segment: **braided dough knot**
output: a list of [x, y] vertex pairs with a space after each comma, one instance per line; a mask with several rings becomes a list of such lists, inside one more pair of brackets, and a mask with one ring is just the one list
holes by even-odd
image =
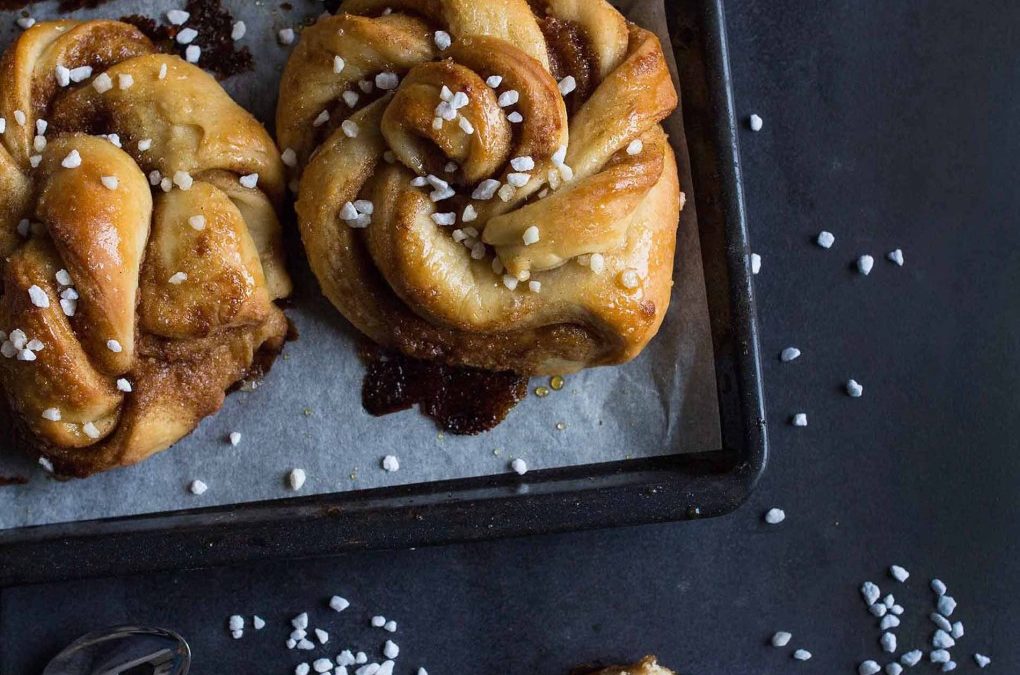
[[284, 72], [277, 118], [279, 140], [300, 179], [297, 212], [310, 263], [326, 295], [354, 325], [378, 343], [418, 357], [529, 374], [568, 372], [589, 366], [624, 362], [638, 354], [659, 329], [669, 301], [678, 216], [682, 203], [674, 157], [660, 123], [677, 106], [677, 96], [659, 42], [652, 33], [629, 23], [604, 0], [347, 0], [337, 13], [305, 30]]
[[283, 166], [272, 140], [255, 119], [233, 102], [213, 78], [177, 57], [159, 54], [145, 36], [128, 24], [109, 21], [39, 23], [24, 33], [0, 61], [0, 116], [7, 122], [0, 149], [0, 243], [2, 275], [0, 379], [12, 409], [35, 449], [48, 457], [59, 473], [80, 476], [139, 461], [175, 442], [221, 406], [225, 391], [247, 375], [260, 353], [276, 354], [287, 332], [286, 320], [274, 301], [289, 294], [291, 285], [284, 268], [277, 211], [284, 185]]

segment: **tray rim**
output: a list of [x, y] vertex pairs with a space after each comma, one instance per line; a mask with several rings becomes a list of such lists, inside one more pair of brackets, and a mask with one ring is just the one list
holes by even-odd
[[[704, 140], [720, 155], [710, 173], [715, 181], [694, 181], [699, 214], [717, 210], [722, 218], [724, 241], [702, 243], [703, 263], [711, 256], [726, 263], [717, 287], [726, 286], [712, 319], [724, 450], [533, 471], [524, 479], [513, 475], [499, 475], [280, 499], [225, 506], [0, 530], [0, 587], [85, 577], [144, 573], [174, 568], [227, 565], [266, 558], [319, 556], [351, 550], [399, 548], [712, 517], [731, 512], [748, 498], [766, 467], [768, 454], [759, 341], [749, 263], [749, 246], [739, 158], [738, 127], [731, 86], [723, 0], [666, 0], [667, 14], [686, 10], [696, 16], [704, 61], [710, 132]], [[684, 122], [694, 107], [685, 95]]]

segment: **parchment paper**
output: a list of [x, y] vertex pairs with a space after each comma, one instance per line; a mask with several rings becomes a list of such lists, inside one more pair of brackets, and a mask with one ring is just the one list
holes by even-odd
[[[363, 367], [356, 354], [357, 336], [319, 292], [314, 278], [299, 255], [291, 261], [296, 288], [288, 314], [299, 330], [301, 339], [288, 344], [263, 384], [253, 392], [232, 393], [220, 413], [203, 421], [195, 432], [170, 449], [136, 466], [69, 483], [54, 481], [29, 459], [10, 451], [10, 431], [0, 428], [0, 475], [29, 477], [27, 485], [0, 487], [0, 529], [291, 497], [285, 477], [294, 466], [305, 469], [308, 479], [300, 495], [378, 487], [507, 472], [512, 458], [523, 457], [531, 470], [720, 448], [719, 419], [707, 304], [684, 133], [679, 111], [666, 124], [679, 158], [681, 183], [688, 200], [681, 218], [673, 300], [661, 332], [639, 358], [625, 366], [590, 370], [566, 378], [566, 386], [542, 399], [530, 394], [496, 430], [471, 438], [439, 433], [431, 421], [414, 410], [375, 419], [363, 411], [360, 401]], [[272, 3], [228, 0], [223, 5], [248, 25], [245, 41], [255, 56], [255, 71], [226, 80], [225, 88], [272, 129], [279, 75], [290, 48], [277, 44], [277, 30], [297, 25], [322, 12], [322, 3], [302, 0], [289, 12]], [[174, 4], [150, 0], [113, 0], [97, 9], [72, 13], [75, 18], [116, 17], [138, 13], [162, 20]], [[657, 32], [672, 65], [662, 0], [622, 0], [618, 4], [632, 20]], [[19, 33], [13, 12], [0, 12], [4, 49]], [[36, 4], [30, 11], [39, 20], [58, 15], [55, 1]], [[380, 466], [383, 455], [397, 455], [401, 470], [388, 474]], [[210, 488], [200, 498], [186, 491], [192, 479], [202, 479]], [[232, 430], [244, 435], [236, 448], [226, 440]], [[549, 381], [535, 377], [530, 390]]]

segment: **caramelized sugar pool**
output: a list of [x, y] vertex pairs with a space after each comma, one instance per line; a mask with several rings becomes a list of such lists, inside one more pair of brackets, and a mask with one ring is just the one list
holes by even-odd
[[528, 377], [508, 372], [496, 372], [466, 367], [448, 366], [437, 362], [415, 360], [397, 353], [384, 352], [372, 346], [362, 349], [362, 356], [367, 365], [362, 392], [363, 407], [372, 415], [380, 416], [408, 409], [417, 404], [422, 413], [434, 419], [438, 426], [445, 431], [460, 435], [473, 435], [492, 429], [504, 420], [511, 409], [527, 395]]

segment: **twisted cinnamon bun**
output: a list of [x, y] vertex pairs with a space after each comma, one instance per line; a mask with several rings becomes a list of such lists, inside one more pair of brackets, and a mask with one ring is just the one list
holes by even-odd
[[325, 294], [344, 316], [375, 342], [414, 357], [523, 374], [559, 374], [591, 366], [626, 362], [638, 354], [658, 330], [669, 303], [679, 211], [683, 204], [674, 156], [660, 123], [679, 102], [658, 38], [631, 23], [603, 0], [346, 0], [337, 13], [304, 30], [284, 72], [277, 114], [278, 140], [294, 176], [299, 176], [297, 214], [307, 256]]
[[284, 188], [283, 167], [273, 141], [255, 119], [234, 103], [213, 78], [177, 57], [160, 54], [136, 28], [116, 21], [56, 21], [37, 24], [21, 35], [0, 60], [0, 227], [0, 251], [3, 294], [0, 298], [0, 383], [30, 445], [61, 474], [79, 476], [137, 462], [174, 443], [222, 405], [224, 392], [247, 374], [257, 356], [280, 350], [288, 322], [274, 302], [290, 293], [290, 281], [284, 268], [277, 212]]

